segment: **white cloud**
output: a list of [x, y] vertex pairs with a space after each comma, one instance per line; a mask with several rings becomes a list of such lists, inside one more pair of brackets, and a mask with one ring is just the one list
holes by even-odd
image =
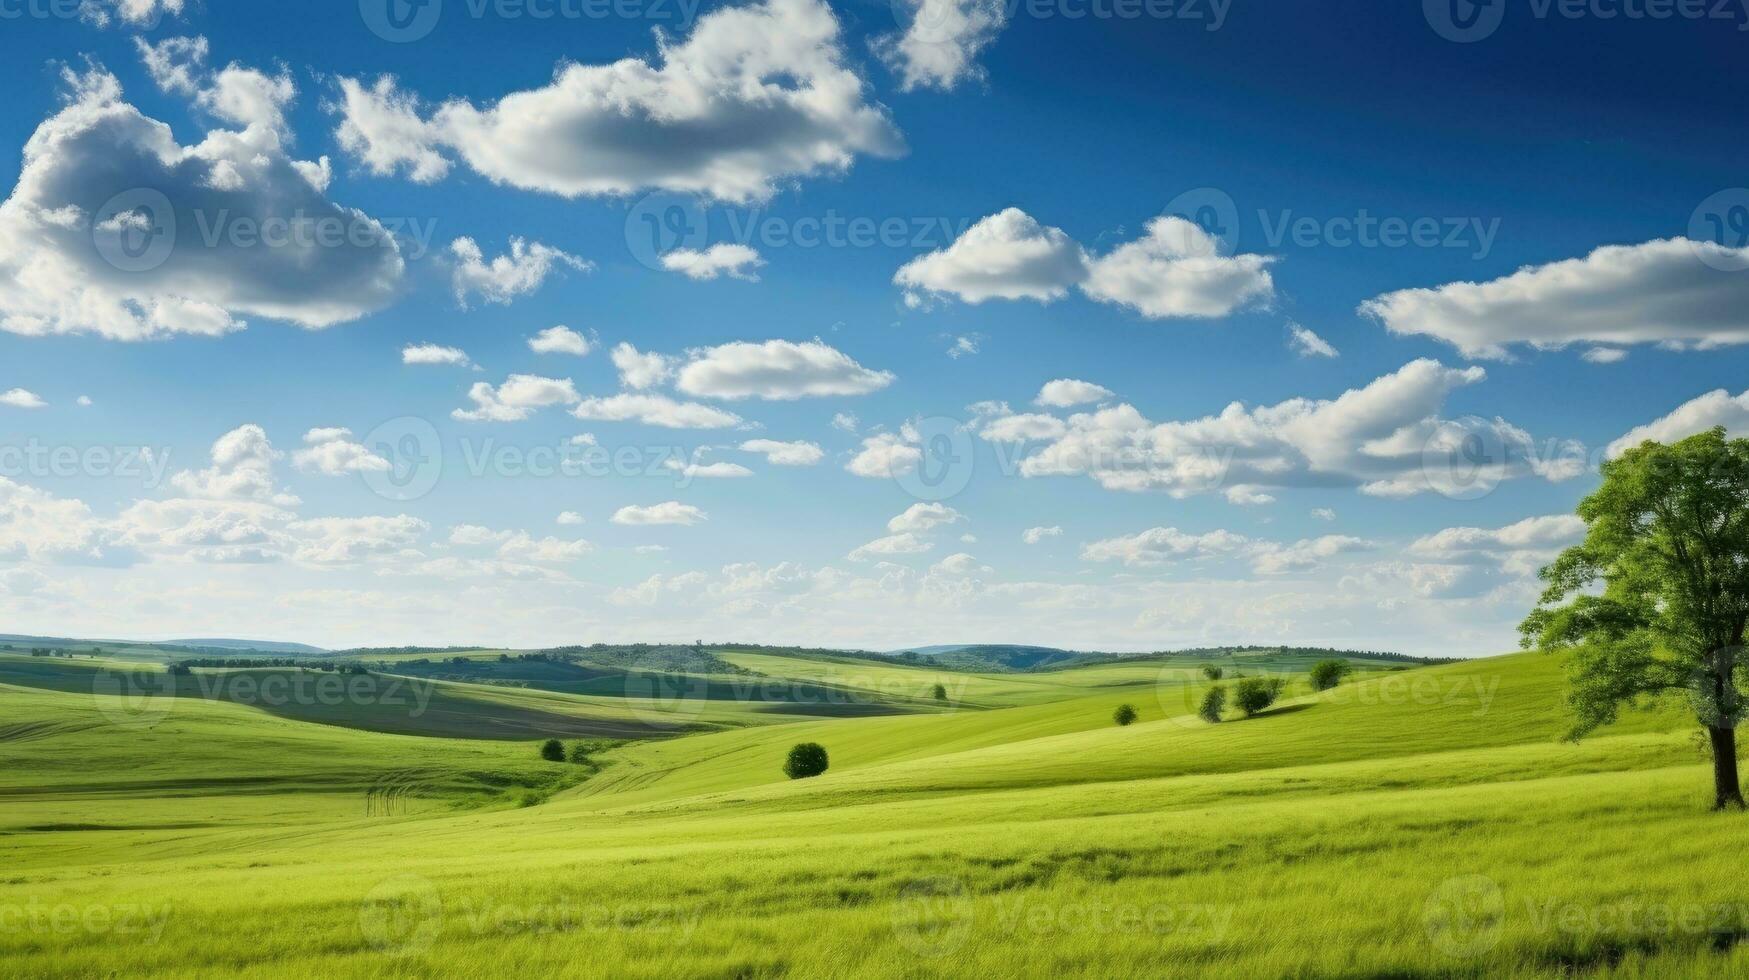
[[526, 531], [499, 531], [477, 525], [464, 525], [453, 526], [449, 538], [449, 544], [465, 548], [487, 547], [493, 549], [498, 557], [508, 562], [563, 563], [577, 560], [594, 550], [592, 543], [582, 539], [562, 539], [550, 536], [536, 539]]
[[926, 295], [951, 295], [974, 304], [993, 299], [1031, 299], [1047, 302], [1060, 298], [1086, 277], [1086, 258], [1082, 248], [1060, 229], [1043, 226], [1025, 212], [1012, 207], [977, 222], [947, 248], [912, 259], [897, 271], [893, 282], [907, 290], [907, 297], [915, 306]]
[[556, 523], [567, 526], [581, 525], [586, 522], [583, 516], [576, 512], [572, 511], [564, 511], [559, 514], [556, 519]]
[[1455, 282], [1431, 289], [1406, 289], [1385, 294], [1362, 303], [1359, 312], [1377, 319], [1393, 334], [1429, 336], [1450, 343], [1471, 358], [1505, 358], [1514, 344], [1550, 350], [1577, 343], [1621, 346], [1648, 342], [1705, 348], [1749, 342], [1749, 278], [1727, 270], [1749, 266], [1749, 251], [1675, 237], [1638, 244], [1601, 246], [1586, 256], [1525, 268], [1489, 282]]
[[289, 75], [270, 76], [260, 71], [233, 64], [211, 75], [209, 85], [195, 93], [196, 104], [218, 118], [243, 127], [257, 126], [283, 134], [288, 132], [284, 112], [295, 98], [296, 89]]
[[442, 346], [431, 343], [406, 345], [402, 351], [402, 363], [408, 365], [447, 365], [466, 366], [471, 363], [467, 354], [459, 348]]
[[741, 478], [754, 476], [753, 471], [743, 465], [731, 462], [722, 461], [706, 463], [696, 461], [686, 462], [676, 459], [667, 459], [664, 464], [666, 468], [674, 471], [685, 479], [704, 478]]
[[863, 561], [875, 556], [892, 556], [923, 553], [933, 549], [934, 543], [924, 539], [915, 533], [901, 532], [876, 539], [858, 547], [849, 553], [847, 557], [853, 561]]
[[756, 250], [748, 246], [734, 243], [716, 243], [702, 251], [682, 248], [661, 255], [661, 264], [665, 270], [678, 272], [694, 280], [713, 280], [722, 275], [751, 282], [758, 281], [756, 269], [766, 264]]
[[[1180, 497], [1240, 487], [1248, 489], [1303, 486], [1353, 486], [1375, 495], [1403, 496], [1440, 489], [1455, 490], [1458, 479], [1503, 479], [1536, 473], [1552, 480], [1574, 476], [1583, 464], [1583, 448], [1566, 444], [1550, 459], [1528, 434], [1500, 419], [1442, 419], [1438, 413], [1450, 392], [1484, 379], [1482, 368], [1452, 369], [1431, 360], [1419, 360], [1331, 400], [1297, 398], [1254, 408], [1235, 401], [1217, 415], [1157, 424], [1126, 403], [1070, 417], [1065, 434], [1020, 461], [1020, 472], [1027, 477], [1088, 474], [1109, 490], [1164, 491]], [[1443, 447], [1459, 448], [1474, 438], [1497, 450], [1495, 460], [1481, 472], [1438, 467]]]
[[1225, 316], [1248, 306], [1269, 302], [1275, 291], [1268, 267], [1272, 258], [1253, 254], [1219, 255], [1219, 243], [1191, 221], [1175, 216], [1162, 216], [1149, 220], [1144, 238], [1124, 244], [1107, 255], [1091, 261], [1084, 290], [1092, 299], [1128, 306], [1148, 318], [1208, 318]]
[[958, 336], [953, 338], [953, 342], [946, 352], [949, 357], [956, 360], [964, 357], [979, 354], [981, 338], [976, 335]]
[[812, 442], [802, 441], [787, 442], [767, 439], [746, 440], [738, 448], [743, 451], [764, 454], [770, 464], [788, 466], [814, 466], [824, 458], [824, 452], [820, 446]]
[[203, 500], [228, 501], [257, 501], [280, 507], [294, 506], [299, 502], [296, 497], [274, 488], [273, 465], [283, 455], [272, 446], [264, 429], [254, 424], [245, 424], [230, 431], [214, 442], [210, 452], [212, 466], [200, 471], [181, 471], [171, 477], [171, 484], [190, 497]]
[[549, 354], [566, 354], [585, 357], [592, 349], [590, 341], [581, 334], [562, 325], [558, 325], [543, 330], [528, 340], [528, 346], [534, 353]]
[[1249, 539], [1225, 530], [1196, 534], [1184, 532], [1174, 527], [1154, 527], [1136, 534], [1100, 540], [1084, 545], [1080, 557], [1086, 561], [1118, 561], [1133, 567], [1149, 567], [1176, 560], [1204, 558], [1240, 552], [1250, 544]]
[[451, 417], [463, 421], [515, 421], [526, 419], [538, 408], [579, 403], [579, 396], [570, 379], [557, 379], [534, 375], [512, 374], [498, 387], [485, 382], [477, 382], [471, 386], [468, 396], [476, 405], [471, 409], [455, 409]]
[[896, 155], [903, 145], [883, 107], [866, 101], [863, 81], [844, 62], [837, 20], [821, 0], [770, 0], [706, 13], [684, 41], [659, 36], [658, 62], [627, 58], [605, 65], [562, 63], [545, 87], [516, 92], [483, 107], [455, 98], [423, 117], [418, 100], [381, 78], [369, 89], [352, 79], [342, 79], [340, 143], [378, 174], [408, 169], [417, 181], [441, 178], [451, 154], [496, 183], [568, 197], [627, 194], [654, 188], [738, 201], [766, 198], [785, 179], [846, 171], [859, 154]]
[[486, 262], [479, 246], [471, 237], [460, 237], [451, 242], [449, 249], [452, 259], [452, 288], [458, 304], [466, 309], [470, 296], [477, 294], [487, 303], [507, 304], [517, 297], [537, 290], [550, 275], [565, 267], [585, 272], [593, 268], [591, 263], [559, 250], [537, 242], [530, 243], [516, 236], [510, 239], [510, 251]]
[[1011, 414], [994, 417], [983, 424], [978, 433], [982, 439], [994, 442], [1017, 443], [1036, 441], [1050, 441], [1062, 438], [1067, 430], [1067, 424], [1054, 416], [1043, 414]]
[[1289, 322], [1287, 326], [1288, 336], [1288, 346], [1296, 353], [1303, 357], [1335, 358], [1339, 356], [1338, 351], [1321, 337], [1311, 330], [1297, 323]]
[[707, 519], [705, 512], [694, 506], [673, 501], [645, 506], [631, 505], [620, 508], [611, 518], [612, 523], [623, 525], [693, 525]]
[[912, 472], [921, 461], [922, 453], [918, 447], [909, 444], [899, 436], [889, 433], [881, 433], [864, 439], [861, 450], [846, 466], [847, 471], [859, 476], [873, 478], [889, 478], [901, 476]]
[[209, 51], [208, 41], [204, 36], [184, 37], [168, 37], [154, 45], [142, 37], [135, 36], [133, 40], [142, 61], [154, 83], [164, 92], [194, 96], [199, 89]]
[[652, 352], [641, 352], [628, 342], [621, 342], [612, 349], [610, 357], [620, 375], [622, 385], [633, 390], [644, 390], [661, 384], [671, 377], [674, 371], [674, 360], [665, 355]]
[[895, 533], [923, 533], [964, 520], [964, 515], [953, 508], [944, 504], [931, 502], [914, 504], [888, 522], [888, 530]]
[[79, 395], [76, 400], [76, 404], [81, 407], [90, 407], [94, 404], [92, 399], [88, 396], [84, 395]]
[[1586, 530], [1586, 523], [1576, 515], [1559, 514], [1527, 518], [1501, 528], [1452, 527], [1416, 539], [1409, 547], [1410, 552], [1429, 557], [1448, 559], [1479, 555], [1499, 557], [1509, 553], [1528, 551], [1550, 553], [1583, 540]]
[[857, 416], [852, 413], [835, 413], [831, 421], [832, 428], [855, 434], [859, 429], [859, 422]]
[[679, 402], [662, 395], [624, 393], [612, 396], [583, 398], [571, 412], [578, 419], [600, 421], [635, 421], [664, 428], [687, 429], [727, 428], [741, 425], [743, 420], [735, 414], [696, 402]]
[[1046, 537], [1060, 537], [1064, 532], [1061, 526], [1040, 526], [1026, 529], [1022, 534], [1022, 542], [1028, 545], [1035, 545], [1041, 543]]
[[1085, 381], [1073, 379], [1057, 379], [1044, 384], [1035, 400], [1036, 404], [1051, 407], [1069, 407], [1081, 404], [1098, 402], [1113, 397], [1113, 392], [1100, 385]]
[[1277, 499], [1270, 494], [1264, 493], [1254, 486], [1244, 485], [1233, 485], [1224, 489], [1223, 494], [1228, 502], [1240, 506], [1257, 506], [1272, 503]]
[[35, 393], [23, 388], [13, 388], [0, 394], [0, 406], [24, 409], [39, 409], [47, 407], [48, 403]]
[[1092, 300], [1126, 306], [1151, 319], [1219, 317], [1267, 301], [1275, 294], [1267, 257], [1251, 254], [1219, 255], [1220, 243], [1187, 220], [1167, 215], [1150, 220], [1144, 238], [1124, 244], [1102, 257], [1093, 257], [1059, 228], [1044, 226], [1018, 208], [1010, 208], [977, 222], [947, 248], [912, 259], [898, 270], [893, 281], [906, 290], [907, 305], [924, 307], [930, 297], [950, 296], [975, 304], [991, 299], [1055, 301], [1077, 286]]
[[1647, 440], [1664, 443], [1670, 443], [1722, 425], [1732, 437], [1749, 435], [1749, 390], [1733, 397], [1725, 389], [1716, 389], [1684, 403], [1668, 414], [1648, 423], [1636, 427], [1610, 443], [1606, 450], [1608, 457], [1614, 458]]
[[304, 437], [306, 447], [293, 453], [293, 464], [302, 470], [332, 476], [340, 476], [357, 472], [385, 472], [391, 469], [390, 463], [353, 439], [351, 430], [344, 428], [326, 428], [309, 430]]
[[1584, 361], [1595, 364], [1614, 364], [1626, 359], [1628, 353], [1620, 348], [1598, 347], [1593, 347], [1584, 352], [1581, 356]]
[[165, 14], [179, 16], [184, 10], [186, 0], [81, 0], [78, 9], [81, 19], [100, 27], [110, 26], [112, 16], [135, 28], [148, 28], [156, 25]]
[[963, 80], [981, 77], [981, 71], [975, 62], [978, 53], [994, 40], [1006, 22], [1007, 10], [1002, 0], [903, 0], [895, 5], [895, 11], [902, 6], [910, 15], [903, 32], [878, 37], [873, 44], [877, 54], [900, 74], [902, 89], [907, 91], [928, 87], [950, 90]]
[[973, 556], [967, 553], [961, 552], [946, 557], [929, 568], [932, 574], [951, 576], [965, 576], [982, 573], [986, 574], [994, 571], [991, 567], [980, 562]]
[[1259, 575], [1274, 575], [1308, 570], [1321, 566], [1329, 559], [1340, 554], [1369, 550], [1375, 546], [1370, 542], [1352, 536], [1326, 535], [1317, 538], [1301, 540], [1289, 545], [1264, 543], [1253, 549], [1253, 568]]
[[886, 387], [894, 380], [892, 372], [867, 370], [847, 355], [817, 340], [799, 343], [773, 339], [763, 343], [735, 342], [691, 352], [692, 359], [679, 370], [676, 385], [680, 391], [696, 396], [729, 399], [793, 400], [806, 397], [861, 395]]
[[[97, 68], [83, 75], [63, 73], [71, 94], [64, 109], [41, 124], [26, 145], [17, 185], [0, 209], [0, 329], [27, 335], [89, 333], [115, 340], [155, 339], [177, 334], [220, 335], [244, 328], [244, 314], [282, 320], [313, 329], [352, 320], [388, 305], [399, 289], [405, 265], [394, 236], [367, 214], [329, 202], [282, 149], [280, 132], [259, 124], [240, 131], [214, 129], [193, 147], [180, 145], [166, 126], [125, 103], [115, 78]], [[327, 230], [321, 235], [269, 237], [281, 226]]]
[[1335, 510], [1330, 508], [1314, 508], [1310, 513], [1313, 518], [1324, 521], [1334, 521], [1337, 517]]

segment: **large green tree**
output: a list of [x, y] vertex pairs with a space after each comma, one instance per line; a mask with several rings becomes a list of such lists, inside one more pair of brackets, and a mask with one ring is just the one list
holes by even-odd
[[1742, 647], [1749, 618], [1749, 439], [1727, 439], [1722, 427], [1668, 445], [1647, 441], [1602, 464], [1602, 485], [1579, 504], [1578, 514], [1587, 524], [1586, 537], [1541, 571], [1547, 586], [1539, 604], [1520, 627], [1527, 647], [1572, 651], [1569, 702], [1576, 715], [1570, 735], [1576, 739], [1614, 720], [1621, 705], [1677, 692], [1686, 693], [1711, 743], [1717, 809], [1745, 806], [1739, 782], [1735, 730], [1742, 717], [1746, 666]]

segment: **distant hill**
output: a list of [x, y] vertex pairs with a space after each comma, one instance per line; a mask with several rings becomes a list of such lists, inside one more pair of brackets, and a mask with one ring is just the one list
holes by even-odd
[[933, 645], [894, 651], [893, 655], [907, 659], [905, 654], [914, 654], [944, 666], [978, 670], [999, 669], [1021, 671], [1030, 671], [1092, 659], [1103, 658], [1102, 654], [1089, 654], [1042, 646], [993, 644], [963, 644], [959, 645]]
[[330, 652], [323, 648], [306, 644], [292, 642], [217, 638], [200, 638], [196, 639], [179, 639], [156, 645], [211, 649], [244, 650], [288, 654], [321, 654]]

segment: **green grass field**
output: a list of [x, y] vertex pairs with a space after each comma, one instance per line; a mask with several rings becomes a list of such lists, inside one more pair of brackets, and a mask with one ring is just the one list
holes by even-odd
[[[1228, 669], [1288, 672], [1283, 701], [1256, 717], [1208, 724], [1193, 714], [1206, 682], [1195, 661], [1164, 658], [1028, 673], [980, 674], [818, 655], [722, 652], [743, 674], [699, 677], [694, 698], [663, 700], [427, 678], [437, 718], [397, 729], [377, 695], [338, 705], [266, 705], [235, 697], [179, 696], [164, 703], [95, 688], [96, 662], [0, 657], [0, 975], [695, 976], [1738, 976], [1749, 974], [1749, 905], [1738, 900], [1736, 847], [1749, 833], [1742, 815], [1709, 812], [1710, 774], [1680, 707], [1634, 712], [1582, 744], [1563, 743], [1562, 663], [1537, 654], [1410, 669], [1374, 662], [1332, 691], [1312, 693], [1298, 663], [1258, 656]], [[541, 761], [537, 738], [593, 734], [614, 717], [647, 727], [581, 765]], [[807, 740], [827, 746], [833, 764], [823, 777], [791, 781], [779, 770], [789, 746]], [[1135, 725], [1116, 727], [1111, 714], [1123, 702], [1139, 710]]]

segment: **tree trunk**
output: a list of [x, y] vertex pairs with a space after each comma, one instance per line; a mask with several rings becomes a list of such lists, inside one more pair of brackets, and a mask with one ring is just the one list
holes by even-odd
[[1713, 756], [1715, 787], [1715, 809], [1720, 810], [1731, 808], [1744, 809], [1746, 805], [1739, 783], [1735, 731], [1730, 727], [1711, 727], [1709, 731]]

